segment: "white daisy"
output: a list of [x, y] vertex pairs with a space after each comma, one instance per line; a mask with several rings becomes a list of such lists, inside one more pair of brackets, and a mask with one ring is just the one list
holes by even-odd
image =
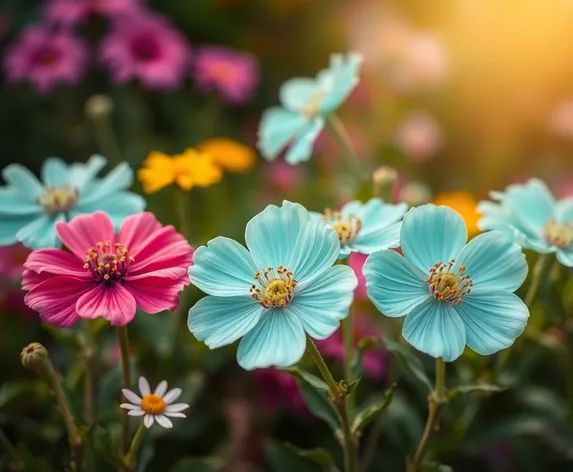
[[134, 416], [144, 416], [143, 420], [145, 427], [149, 428], [155, 421], [164, 428], [172, 428], [173, 424], [166, 416], [185, 418], [186, 416], [182, 411], [190, 407], [187, 403], [172, 403], [181, 395], [182, 391], [179, 387], [172, 389], [167, 392], [168, 385], [166, 381], [160, 382], [153, 393], [151, 393], [149, 382], [144, 377], [140, 377], [138, 383], [141, 398], [129, 389], [122, 389], [123, 396], [132, 403], [123, 403], [119, 407], [129, 410], [127, 415]]

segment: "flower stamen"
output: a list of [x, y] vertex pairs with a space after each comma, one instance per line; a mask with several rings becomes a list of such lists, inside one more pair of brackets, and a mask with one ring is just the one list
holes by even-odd
[[75, 205], [79, 196], [79, 192], [77, 188], [67, 185], [63, 185], [58, 187], [47, 187], [41, 195], [37, 199], [37, 203], [43, 207], [44, 212], [50, 215], [69, 212]]
[[471, 292], [471, 288], [473, 283], [469, 275], [464, 274], [466, 267], [462, 265], [458, 268], [457, 272], [451, 272], [456, 260], [452, 260], [447, 264], [440, 262], [430, 269], [427, 282], [431, 292], [437, 300], [453, 304], [457, 304], [462, 303], [463, 297]]
[[153, 415], [158, 415], [164, 413], [166, 407], [166, 403], [164, 399], [160, 396], [155, 394], [149, 394], [144, 396], [143, 397], [141, 403], [141, 409], [147, 413]]
[[254, 278], [256, 283], [251, 286], [250, 291], [251, 295], [254, 299], [258, 300], [259, 304], [265, 308], [283, 308], [294, 298], [297, 282], [293, 277], [293, 272], [280, 265], [276, 270], [271, 267], [264, 271], [255, 274]]
[[326, 208], [322, 217], [337, 233], [340, 243], [343, 244], [348, 243], [356, 237], [362, 228], [362, 220], [351, 214], [345, 217], [338, 211], [333, 211]]
[[561, 249], [565, 249], [573, 245], [573, 222], [565, 223], [559, 223], [553, 218], [549, 220], [544, 229], [544, 237], [547, 242]]
[[130, 263], [134, 262], [134, 258], [128, 255], [128, 248], [119, 243], [112, 244], [110, 241], [99, 241], [96, 245], [88, 250], [83, 268], [93, 273], [98, 281], [112, 282], [116, 282], [124, 276]]

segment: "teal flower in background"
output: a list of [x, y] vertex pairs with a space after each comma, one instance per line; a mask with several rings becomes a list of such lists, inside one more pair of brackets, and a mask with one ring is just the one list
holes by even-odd
[[306, 333], [316, 339], [324, 339], [335, 333], [341, 319], [347, 317], [357, 280], [351, 268], [342, 265], [332, 266], [339, 254], [340, 246], [335, 231], [322, 220], [313, 218], [302, 205], [285, 201], [281, 207], [271, 205], [248, 222], [245, 233], [248, 250], [233, 240], [219, 236], [194, 252], [194, 265], [188, 269], [192, 283], [208, 294], [189, 310], [188, 327], [197, 339], [204, 342], [212, 349], [230, 344], [242, 337], [237, 354], [238, 363], [246, 370], [272, 366], [284, 367], [296, 364], [302, 358], [306, 345]]
[[566, 266], [573, 267], [573, 197], [557, 201], [544, 183], [538, 179], [531, 179], [524, 184], [515, 184], [508, 186], [505, 192], [491, 192], [491, 198], [497, 202], [485, 201], [479, 203], [478, 210], [483, 216], [478, 225], [481, 230], [499, 230], [511, 235], [520, 246], [530, 249], [542, 254], [555, 253], [559, 262]]
[[390, 317], [404, 317], [403, 337], [417, 349], [434, 357], [441, 357], [446, 361], [453, 361], [461, 355], [466, 345], [479, 354], [488, 355], [510, 346], [525, 328], [529, 315], [528, 307], [513, 292], [518, 289], [526, 278], [528, 267], [522, 249], [501, 232], [493, 231], [478, 236], [467, 243], [467, 231], [462, 217], [452, 209], [429, 204], [410, 210], [404, 217], [400, 238], [401, 247], [404, 257], [393, 251], [380, 251], [369, 256], [363, 269], [369, 297], [383, 314]]
[[102, 210], [109, 214], [114, 224], [118, 227], [128, 215], [140, 212], [145, 208], [145, 200], [139, 195], [126, 191], [133, 181], [133, 170], [125, 163], [121, 163], [102, 179], [96, 177], [106, 164], [106, 159], [95, 154], [85, 163], [76, 163], [69, 165], [59, 158], [47, 158], [41, 169], [41, 181], [26, 168], [18, 164], [9, 164], [1, 173], [8, 186], [0, 186], [0, 246], [9, 245], [19, 242], [32, 249], [59, 247], [60, 241], [55, 230], [55, 223], [59, 221], [68, 221], [80, 214]]
[[329, 68], [319, 72], [315, 79], [307, 78], [294, 78], [289, 80], [282, 85], [279, 92], [279, 96], [282, 107], [273, 107], [265, 111], [261, 120], [258, 136], [258, 146], [263, 156], [268, 160], [274, 160], [286, 146], [290, 146], [285, 156], [286, 162], [293, 164], [308, 160], [311, 156], [313, 144], [325, 125], [325, 117], [337, 109], [343, 101], [347, 98], [359, 81], [358, 76], [358, 70], [363, 58], [359, 54], [350, 53], [346, 55], [338, 54], [332, 55]]
[[339, 258], [347, 257], [351, 252], [358, 252], [364, 254], [370, 254], [376, 251], [398, 247], [400, 243], [400, 235], [401, 221], [408, 208], [405, 203], [389, 204], [378, 198], [373, 198], [364, 204], [359, 201], [352, 201], [343, 206], [340, 211], [325, 210], [323, 214], [312, 212], [313, 216], [322, 218], [336, 230], [341, 246]]

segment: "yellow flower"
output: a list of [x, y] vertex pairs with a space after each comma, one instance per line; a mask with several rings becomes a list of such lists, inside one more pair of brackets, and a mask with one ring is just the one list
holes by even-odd
[[159, 152], [151, 152], [143, 162], [143, 168], [137, 171], [137, 177], [143, 185], [144, 193], [153, 193], [168, 185], [175, 183], [182, 189], [187, 191], [196, 186], [206, 187], [219, 182], [222, 177], [222, 171], [210, 155], [188, 147], [182, 154], [172, 156]]
[[445, 192], [436, 194], [433, 199], [433, 204], [447, 206], [455, 210], [464, 218], [468, 232], [468, 236], [472, 237], [478, 234], [479, 230], [477, 224], [481, 216], [476, 209], [478, 203], [474, 196], [470, 192], [462, 191], [454, 191], [450, 192]]
[[204, 141], [198, 147], [201, 151], [210, 154], [216, 164], [228, 172], [241, 173], [248, 172], [254, 166], [256, 159], [255, 152], [249, 147], [236, 141], [226, 138], [215, 138]]

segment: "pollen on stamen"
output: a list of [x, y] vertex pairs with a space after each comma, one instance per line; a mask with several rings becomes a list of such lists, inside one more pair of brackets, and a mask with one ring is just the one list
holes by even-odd
[[255, 283], [251, 286], [250, 291], [252, 298], [258, 301], [260, 305], [266, 308], [284, 308], [294, 297], [297, 283], [293, 276], [293, 272], [280, 265], [276, 270], [272, 267], [268, 267], [264, 272], [255, 274]]
[[437, 300], [443, 301], [448, 303], [457, 304], [462, 303], [464, 296], [469, 294], [473, 285], [471, 278], [468, 274], [465, 274], [466, 268], [464, 265], [460, 266], [456, 272], [451, 272], [455, 264], [455, 260], [451, 260], [446, 264], [442, 262], [437, 263], [429, 271], [429, 276], [427, 282], [431, 292]]
[[93, 273], [96, 279], [108, 283], [117, 282], [120, 278], [126, 274], [129, 264], [134, 262], [134, 258], [128, 254], [128, 248], [119, 243], [112, 244], [110, 241], [99, 241], [91, 248], [87, 252], [83, 268]]
[[341, 244], [348, 243], [356, 237], [362, 228], [362, 220], [354, 215], [349, 215], [343, 216], [339, 211], [333, 211], [329, 209], [325, 209], [322, 218], [337, 232], [338, 238]]

